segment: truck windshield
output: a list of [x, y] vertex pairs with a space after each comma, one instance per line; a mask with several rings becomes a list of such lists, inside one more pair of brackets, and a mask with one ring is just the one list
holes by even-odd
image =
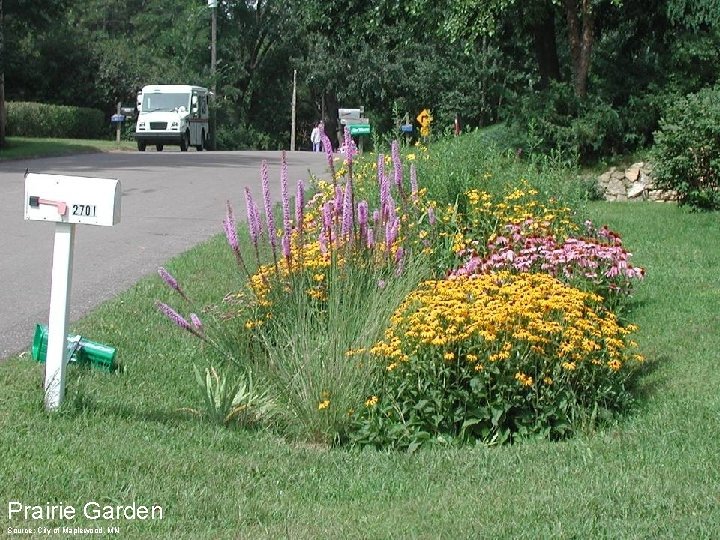
[[152, 93], [143, 95], [142, 110], [144, 112], [161, 111], [172, 111], [176, 110], [180, 107], [184, 107], [188, 111], [190, 98], [189, 94], [179, 93]]

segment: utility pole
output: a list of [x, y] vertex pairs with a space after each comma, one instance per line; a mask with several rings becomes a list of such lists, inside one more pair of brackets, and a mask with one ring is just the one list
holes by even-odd
[[208, 0], [208, 5], [211, 9], [211, 93], [211, 104], [210, 111], [211, 127], [210, 132], [211, 146], [212, 150], [216, 150], [216, 109], [215, 104], [217, 85], [216, 86], [217, 56], [216, 52], [217, 32], [217, 0]]
[[291, 136], [290, 151], [296, 151], [296, 78], [297, 70], [293, 70], [293, 88], [292, 92], [291, 115]]

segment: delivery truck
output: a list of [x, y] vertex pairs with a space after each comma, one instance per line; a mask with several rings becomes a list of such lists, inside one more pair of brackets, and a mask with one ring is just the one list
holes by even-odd
[[138, 117], [134, 134], [139, 151], [145, 151], [147, 145], [155, 145], [157, 151], [162, 151], [165, 145], [179, 145], [181, 151], [187, 151], [191, 146], [200, 151], [208, 148], [209, 135], [208, 90], [200, 86], [184, 85], [151, 85], [143, 87], [137, 98]]

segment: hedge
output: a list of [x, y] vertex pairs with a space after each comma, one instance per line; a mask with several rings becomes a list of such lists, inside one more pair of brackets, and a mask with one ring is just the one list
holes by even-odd
[[7, 134], [11, 136], [92, 139], [107, 137], [108, 132], [108, 124], [102, 111], [90, 108], [29, 102], [7, 102]]

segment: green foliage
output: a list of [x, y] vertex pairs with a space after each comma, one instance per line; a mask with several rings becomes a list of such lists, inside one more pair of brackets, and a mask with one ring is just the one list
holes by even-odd
[[204, 408], [200, 413], [212, 422], [227, 425], [233, 422], [245, 427], [250, 427], [263, 423], [267, 423], [275, 413], [275, 404], [268, 395], [266, 390], [260, 389], [254, 380], [250, 371], [246, 371], [233, 382], [229, 381], [225, 374], [221, 374], [216, 367], [212, 366], [205, 368], [203, 376], [197, 366], [193, 365], [196, 382], [200, 391]]
[[64, 106], [27, 102], [9, 102], [7, 108], [7, 122], [8, 136], [22, 136], [86, 139], [104, 138], [109, 135], [109, 124], [102, 111], [83, 107]]
[[655, 166], [654, 175], [657, 187], [677, 191], [679, 204], [688, 205], [693, 208], [716, 210], [720, 208], [720, 88], [702, 90], [695, 94], [691, 94], [672, 103], [665, 112], [658, 131], [655, 135], [656, 143], [653, 153]]

